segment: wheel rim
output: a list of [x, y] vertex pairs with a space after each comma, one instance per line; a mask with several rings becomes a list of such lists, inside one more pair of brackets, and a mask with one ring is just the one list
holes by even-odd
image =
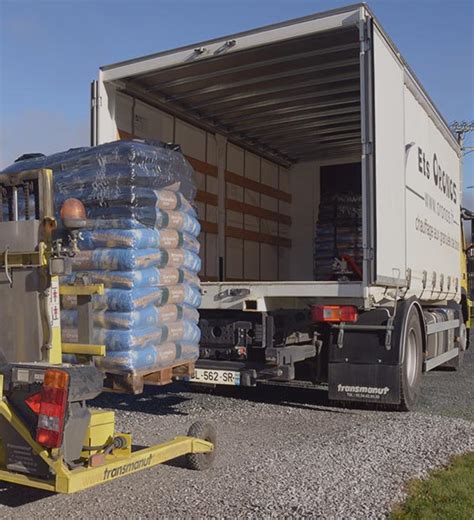
[[412, 328], [408, 335], [406, 349], [407, 361], [406, 359], [407, 374], [407, 378], [409, 386], [413, 386], [416, 379], [418, 365], [417, 354], [417, 340], [415, 332]]

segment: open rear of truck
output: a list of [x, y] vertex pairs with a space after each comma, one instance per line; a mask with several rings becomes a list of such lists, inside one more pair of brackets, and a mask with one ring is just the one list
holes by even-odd
[[[330, 334], [328, 330], [313, 335], [314, 315], [326, 305], [368, 310], [384, 302], [412, 296], [429, 302], [459, 300], [460, 283], [459, 232], [459, 200], [451, 192], [441, 206], [448, 216], [441, 222], [441, 231], [450, 243], [439, 255], [438, 242], [424, 244], [427, 198], [439, 198], [437, 187], [424, 185], [426, 174], [420, 173], [420, 153], [435, 154], [460, 194], [459, 146], [441, 116], [366, 6], [360, 4], [104, 67], [92, 87], [91, 144], [131, 138], [154, 139], [178, 143], [196, 171], [198, 188], [197, 207], [202, 228], [201, 245], [203, 302], [201, 308], [201, 376], [213, 382], [253, 384], [260, 379], [327, 381], [328, 354], [323, 346]], [[304, 361], [323, 355], [326, 361], [315, 365]]]

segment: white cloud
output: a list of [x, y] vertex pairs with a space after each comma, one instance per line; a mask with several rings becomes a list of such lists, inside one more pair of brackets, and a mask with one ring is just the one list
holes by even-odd
[[46, 155], [66, 150], [70, 148], [89, 145], [89, 123], [86, 119], [82, 120], [70, 120], [64, 114], [41, 110], [28, 110], [11, 119], [3, 119], [0, 130], [0, 170], [10, 164], [21, 155], [27, 153], [42, 153]]

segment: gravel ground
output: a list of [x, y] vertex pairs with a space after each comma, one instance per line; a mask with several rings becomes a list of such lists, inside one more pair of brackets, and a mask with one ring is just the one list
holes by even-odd
[[217, 427], [219, 436], [218, 455], [214, 468], [203, 473], [186, 470], [180, 461], [156, 467], [71, 496], [56, 495], [0, 483], [0, 518], [156, 518], [293, 518], [297, 517], [351, 519], [385, 518], [393, 503], [402, 499], [404, 482], [413, 477], [422, 477], [432, 468], [446, 463], [452, 454], [474, 449], [474, 351], [470, 351], [460, 373], [441, 371], [425, 374], [423, 381], [423, 394], [418, 411], [411, 413], [392, 413], [353, 408], [347, 409], [327, 406], [324, 392], [289, 391], [282, 389], [267, 389], [262, 393], [228, 391], [224, 394], [191, 393], [178, 386], [149, 391], [137, 398], [110, 395], [100, 396], [95, 405], [117, 409], [117, 423], [123, 431], [132, 431], [137, 444], [147, 445], [184, 433], [197, 418], [212, 421]]

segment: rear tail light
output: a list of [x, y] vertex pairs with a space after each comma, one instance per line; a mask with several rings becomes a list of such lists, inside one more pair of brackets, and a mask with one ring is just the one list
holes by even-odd
[[46, 371], [42, 388], [39, 409], [38, 421], [36, 435], [36, 441], [43, 446], [50, 448], [59, 448], [61, 445], [68, 399], [69, 373], [60, 370], [52, 369]]
[[316, 305], [311, 307], [312, 322], [356, 322], [358, 317], [357, 308], [353, 306], [343, 306], [321, 305]]
[[41, 399], [41, 391], [30, 396], [26, 399], [25, 398], [25, 402], [30, 409], [37, 415], [38, 415], [40, 411]]

